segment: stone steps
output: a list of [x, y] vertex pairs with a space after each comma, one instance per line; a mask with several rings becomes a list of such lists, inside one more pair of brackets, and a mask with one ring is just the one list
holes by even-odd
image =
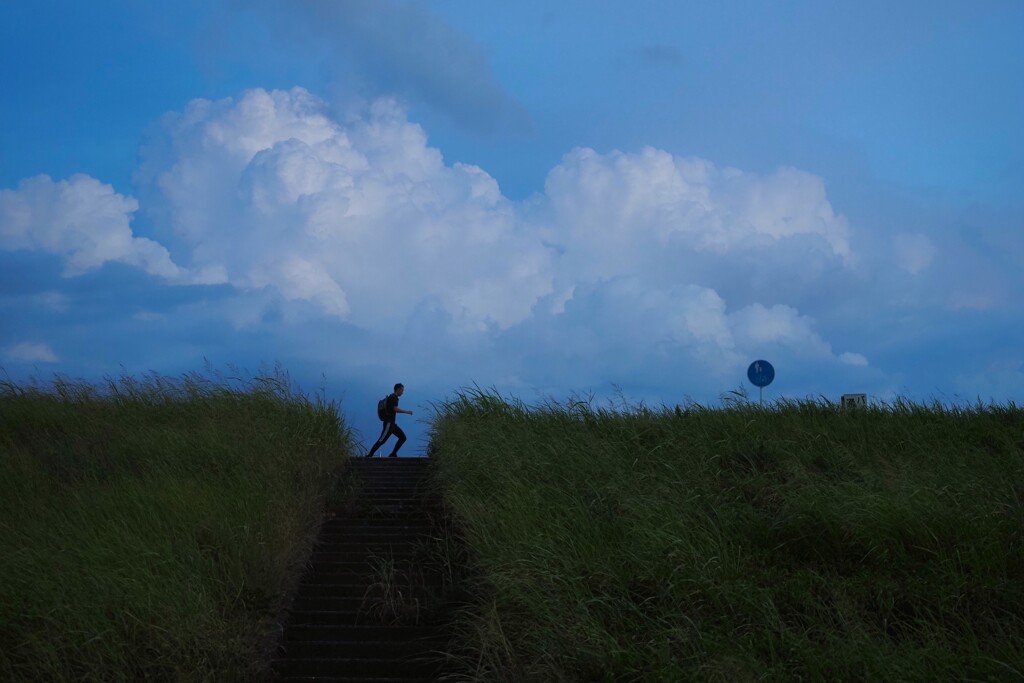
[[444, 576], [429, 554], [431, 545], [443, 537], [441, 501], [428, 482], [430, 461], [422, 458], [352, 459], [347, 473], [353, 480], [354, 497], [323, 524], [308, 564], [308, 571], [298, 586], [273, 664], [278, 681], [403, 682], [435, 680], [442, 672], [448, 640], [443, 615]]

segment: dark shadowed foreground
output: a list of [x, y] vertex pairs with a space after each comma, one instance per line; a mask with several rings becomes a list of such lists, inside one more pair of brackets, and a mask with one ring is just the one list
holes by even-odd
[[701, 408], [598, 410], [586, 402], [528, 407], [492, 393], [465, 392], [439, 407], [431, 441], [441, 482], [474, 560], [473, 601], [459, 614], [459, 650], [467, 677], [495, 681], [862, 680], [1019, 680], [1024, 672], [1024, 411], [1014, 406], [928, 407], [905, 402], [846, 412], [829, 403], [787, 402], [763, 408], [740, 401], [721, 409]]
[[280, 611], [307, 559], [329, 495], [343, 495], [334, 484], [350, 450], [350, 438], [335, 404], [307, 398], [290, 387], [287, 377], [279, 372], [270, 377], [215, 382], [201, 376], [122, 378], [98, 387], [59, 379], [44, 387], [25, 388], [0, 383], [0, 679], [14, 681], [255, 680], [267, 674], [272, 643], [279, 634]]
[[274, 665], [281, 681], [412, 683], [433, 681], [444, 675], [445, 655], [448, 648], [447, 604], [459, 579], [448, 562], [443, 542], [447, 532], [440, 499], [430, 481], [431, 460], [424, 458], [380, 458], [370, 460], [359, 458], [349, 464], [346, 475], [352, 480], [352, 495], [323, 526], [291, 609]]

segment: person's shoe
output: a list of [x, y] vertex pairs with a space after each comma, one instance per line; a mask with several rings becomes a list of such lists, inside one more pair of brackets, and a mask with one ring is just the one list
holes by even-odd
[[396, 453], [393, 453], [386, 457], [398, 457]]

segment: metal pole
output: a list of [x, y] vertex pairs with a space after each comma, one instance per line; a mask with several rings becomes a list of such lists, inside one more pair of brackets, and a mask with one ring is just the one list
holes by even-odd
[[763, 387], [759, 387], [759, 403], [763, 408]]

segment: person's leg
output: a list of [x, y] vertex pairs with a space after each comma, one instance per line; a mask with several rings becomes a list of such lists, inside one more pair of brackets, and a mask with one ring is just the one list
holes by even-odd
[[377, 450], [383, 446], [385, 442], [390, 436], [391, 433], [389, 428], [395, 425], [394, 423], [386, 422], [383, 425], [381, 435], [370, 451], [365, 457], [370, 458], [375, 454]]
[[395, 434], [399, 438], [392, 452], [389, 457], [397, 457], [398, 451], [405, 442], [406, 440], [406, 436], [400, 427], [399, 428], [396, 423], [393, 428], [391, 433]]

